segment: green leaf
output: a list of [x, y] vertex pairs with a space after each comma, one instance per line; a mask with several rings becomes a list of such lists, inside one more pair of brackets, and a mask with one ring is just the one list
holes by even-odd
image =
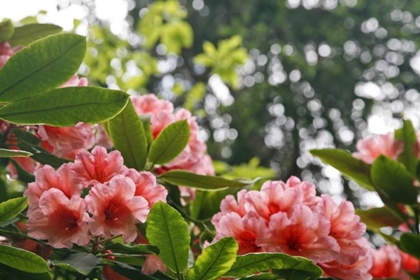
[[58, 33], [62, 31], [62, 27], [52, 24], [41, 24], [38, 23], [34, 24], [30, 24], [15, 28], [15, 31], [13, 35], [9, 40], [9, 44], [12, 46], [26, 46], [35, 41], [44, 37]]
[[224, 276], [241, 277], [258, 272], [269, 271], [267, 270], [275, 269], [284, 274], [291, 273], [296, 276], [300, 273], [307, 276], [304, 278], [286, 278], [289, 279], [305, 279], [309, 277], [317, 278], [321, 276], [322, 270], [308, 259], [301, 257], [294, 257], [279, 253], [256, 253], [254, 254], [249, 254], [237, 257], [236, 261], [229, 271], [224, 274]]
[[88, 253], [78, 253], [70, 255], [67, 259], [62, 260], [54, 260], [53, 263], [54, 266], [60, 267], [70, 271], [77, 272], [84, 275], [88, 275], [96, 266], [97, 262], [97, 259], [95, 255]]
[[9, 122], [14, 123], [27, 125], [32, 124], [45, 124], [53, 126], [71, 126], [81, 122], [92, 124], [98, 123], [104, 121], [113, 117], [123, 110], [129, 99], [127, 94], [121, 91], [110, 90], [97, 87], [68, 87], [66, 88], [54, 89], [44, 94], [35, 96], [27, 99], [11, 103], [5, 106], [0, 108], [0, 118]]
[[[7, 19], [6, 19], [1, 22], [0, 23], [0, 43], [2, 42], [9, 41], [10, 38], [13, 34], [15, 29], [11, 20]], [[10, 45], [10, 42], [9, 43]]]
[[13, 133], [18, 139], [18, 140], [26, 143], [31, 145], [35, 145], [36, 146], [40, 144], [41, 140], [33, 134], [23, 129], [13, 129]]
[[0, 148], [0, 158], [19, 157], [28, 157], [32, 155], [32, 153], [26, 151], [18, 150], [12, 150]]
[[160, 252], [159, 256], [168, 268], [175, 272], [179, 276], [187, 269], [188, 261], [188, 253], [190, 246], [190, 238], [188, 226], [178, 211], [163, 202], [159, 201], [152, 207], [148, 216], [146, 234], [150, 244], [159, 248]]
[[254, 183], [253, 181], [243, 182], [230, 180], [220, 177], [200, 175], [190, 172], [179, 170], [173, 170], [160, 175], [160, 178], [172, 184], [182, 186], [191, 187], [199, 189], [208, 190], [223, 189], [221, 188], [231, 187], [240, 188]]
[[73, 34], [57, 34], [37, 41], [13, 55], [3, 67], [0, 71], [0, 102], [4, 102], [15, 101], [25, 99], [44, 93], [50, 89], [60, 86], [71, 78], [75, 74], [83, 60], [86, 49], [86, 41], [85, 37]]
[[350, 153], [344, 150], [338, 149], [315, 149], [310, 151], [311, 154], [318, 157], [325, 163], [330, 165], [338, 170], [345, 176], [353, 180], [360, 185], [365, 188], [369, 190], [374, 190], [372, 181], [371, 181], [369, 176], [370, 172], [370, 166], [362, 161], [353, 157]]
[[400, 240], [400, 248], [404, 251], [420, 260], [420, 236], [416, 234], [412, 233], [405, 233], [401, 235]]
[[378, 189], [382, 190], [388, 195], [390, 199], [396, 202], [406, 204], [413, 204], [417, 203], [417, 189], [413, 185], [415, 179], [405, 168], [402, 164], [394, 161], [384, 155], [380, 155], [374, 162], [372, 166], [371, 172], [371, 176], [372, 180]]
[[405, 222], [403, 219], [396, 214], [393, 210], [386, 206], [378, 208], [374, 208], [366, 210], [357, 209], [356, 212], [357, 215], [360, 216], [362, 222], [366, 224], [369, 229], [375, 230], [384, 227], [388, 226], [392, 227], [396, 227]]
[[190, 134], [189, 126], [187, 120], [182, 120], [173, 123], [168, 126], [160, 132], [158, 136], [152, 144], [150, 148], [149, 155], [149, 160], [152, 164], [152, 166], [156, 164], [164, 164], [170, 161], [179, 155], [185, 148], [189, 142]]
[[31, 252], [16, 248], [0, 244], [0, 263], [25, 272], [32, 273], [41, 273], [48, 272], [49, 268], [47, 264], [44, 259], [37, 255]]
[[147, 149], [149, 150], [150, 147], [153, 142], [153, 136], [151, 127], [151, 123], [150, 119], [151, 119], [149, 115], [141, 115], [140, 118], [141, 122], [142, 121], [145, 134], [147, 141]]
[[198, 257], [193, 267], [188, 271], [186, 279], [189, 280], [208, 280], [217, 279], [225, 273], [231, 268], [235, 261], [238, 249], [238, 245], [235, 239], [231, 237], [226, 237], [219, 240], [215, 243], [205, 248], [202, 252]]
[[109, 249], [110, 250], [114, 253], [136, 254], [159, 254], [159, 249], [154, 246], [149, 245], [145, 244], [140, 244], [132, 246], [120, 243], [112, 243], [106, 246], [105, 245], [105, 249]]
[[28, 144], [19, 142], [18, 146], [20, 149], [28, 151], [32, 153], [32, 158], [36, 161], [42, 164], [48, 164], [55, 168], [59, 168], [62, 164], [70, 162], [70, 160], [58, 157], [50, 153], [39, 147], [32, 147]]
[[18, 270], [2, 264], [0, 262], [0, 279], [15, 280], [29, 279], [34, 280], [51, 280], [52, 278], [49, 272], [39, 273], [29, 273]]
[[417, 144], [417, 138], [416, 133], [412, 125], [411, 121], [407, 120], [404, 120], [402, 128], [395, 131], [394, 135], [396, 140], [401, 140], [404, 144], [404, 150], [400, 153], [398, 157], [398, 161], [404, 164], [404, 165], [411, 174], [416, 175], [418, 160], [413, 150], [413, 146]]
[[15, 217], [20, 213], [27, 207], [28, 203], [28, 198], [26, 197], [19, 197], [17, 198], [13, 198], [1, 203], [0, 206], [0, 223], [6, 222], [7, 221]]
[[137, 114], [131, 101], [128, 101], [127, 105], [121, 113], [108, 121], [108, 128], [110, 136], [115, 148], [120, 151], [124, 159], [124, 164], [130, 168], [134, 168], [139, 171], [144, 169], [147, 158], [147, 141], [142, 123]]

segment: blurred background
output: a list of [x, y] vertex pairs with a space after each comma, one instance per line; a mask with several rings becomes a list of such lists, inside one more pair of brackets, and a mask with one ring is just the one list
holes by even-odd
[[387, 133], [399, 127], [403, 117], [411, 120], [417, 130], [420, 125], [420, 54], [419, 50], [420, 14], [420, 2], [405, 0], [284, 0], [280, 1], [260, 0], [169, 0], [165, 1], [127, 0], [76, 0], [10, 1], [0, 0], [0, 19], [11, 18], [17, 25], [35, 22], [59, 24], [66, 31], [88, 36], [88, 52], [78, 74], [89, 77], [89, 84], [124, 90], [132, 94], [154, 93], [192, 111], [201, 126], [200, 137], [207, 140], [209, 153], [215, 161], [215, 167], [219, 174], [227, 173], [236, 178], [272, 178], [286, 180], [291, 174], [316, 184], [320, 192], [330, 194], [338, 201], [344, 198], [350, 199], [359, 207], [380, 206], [381, 202], [375, 193], [364, 190], [354, 183], [343, 179], [337, 170], [323, 165], [307, 151], [316, 148], [335, 147], [354, 151], [357, 140], [368, 135]]

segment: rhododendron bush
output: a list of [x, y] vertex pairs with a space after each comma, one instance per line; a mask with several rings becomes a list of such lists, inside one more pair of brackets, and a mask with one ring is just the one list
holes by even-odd
[[[33, 278], [40, 279], [312, 279], [322, 278], [353, 279], [396, 278], [407, 279], [419, 276], [420, 262], [419, 211], [418, 202], [420, 143], [410, 122], [405, 120], [403, 126], [393, 134], [373, 136], [359, 141], [356, 153], [331, 149], [311, 151], [316, 156], [362, 186], [379, 194], [386, 206], [361, 211], [345, 200], [338, 203], [327, 195], [318, 195], [314, 185], [292, 176], [286, 181], [265, 181], [260, 188], [254, 184], [259, 179], [234, 180], [216, 176], [205, 142], [200, 139], [198, 122], [190, 112], [152, 94], [130, 96], [123, 91], [88, 86], [88, 79], [76, 74], [86, 52], [86, 41], [84, 37], [72, 34], [60, 34], [60, 28], [40, 24], [19, 27], [21, 34], [30, 27], [32, 40], [16, 40], [13, 25], [7, 20], [0, 25], [0, 153], [2, 170], [12, 197], [0, 204], [0, 275], [13, 279]], [[389, 244], [376, 249], [367, 239], [375, 234], [383, 237]]]

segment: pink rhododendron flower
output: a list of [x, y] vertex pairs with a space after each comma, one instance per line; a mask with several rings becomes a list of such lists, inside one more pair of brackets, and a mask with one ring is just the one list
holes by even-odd
[[245, 207], [245, 195], [247, 194], [247, 190], [242, 190], [237, 193], [237, 198], [238, 196], [237, 202], [233, 195], [228, 195], [221, 201], [221, 205], [220, 206], [221, 212], [215, 214], [212, 219], [211, 222], [215, 227], [218, 232], [220, 229], [219, 223], [221, 218], [225, 215], [232, 212], [236, 213], [241, 217], [246, 216], [244, 215], [248, 212], [247, 211]]
[[27, 228], [29, 236], [40, 239], [48, 239], [49, 244], [55, 248], [72, 247], [73, 243], [82, 246], [86, 245], [90, 240], [88, 229], [88, 223], [90, 219], [86, 211], [86, 205], [84, 200], [77, 196], [73, 196], [69, 199], [60, 189], [52, 188], [43, 193], [39, 200], [39, 208], [28, 214]]
[[388, 134], [380, 135], [369, 136], [363, 139], [361, 139], [357, 142], [356, 147], [358, 151], [353, 153], [353, 157], [360, 159], [368, 164], [372, 164], [376, 158], [380, 155], [384, 155], [389, 157], [395, 160], [402, 151], [403, 149], [403, 142], [395, 140], [393, 132]]
[[398, 248], [395, 246], [390, 245], [386, 245], [376, 249], [372, 250], [373, 263], [372, 267], [369, 272], [375, 278], [388, 278], [409, 279], [408, 275], [404, 273], [402, 269], [401, 262], [401, 257]]
[[91, 153], [85, 150], [82, 150], [77, 153], [72, 169], [84, 182], [86, 187], [93, 184], [98, 183], [104, 183], [108, 182], [115, 176], [119, 174], [123, 174], [128, 168], [123, 164], [123, 159], [119, 151], [113, 151], [108, 154], [107, 150], [100, 146], [96, 146]]
[[42, 146], [48, 151], [58, 156], [70, 159], [74, 159], [75, 155], [79, 150], [84, 149], [88, 149], [93, 146], [95, 141], [94, 136], [94, 127], [90, 125], [80, 122], [74, 126], [70, 127], [57, 127], [42, 125], [38, 126], [37, 134], [42, 141]]
[[333, 261], [337, 256], [340, 250], [338, 243], [333, 237], [329, 236], [330, 224], [326, 218], [314, 212], [308, 207], [304, 205], [296, 205], [289, 218], [287, 214], [283, 212], [279, 212], [270, 216], [269, 230], [266, 234], [257, 237], [257, 243], [261, 244], [268, 247], [271, 252], [283, 252], [289, 255], [296, 256], [302, 256], [310, 259], [316, 263]]
[[152, 255], [147, 255], [146, 259], [142, 267], [142, 273], [147, 275], [151, 275], [158, 271], [159, 270], [165, 273], [167, 271], [167, 267], [166, 266], [159, 257], [160, 256]]
[[56, 171], [50, 165], [46, 165], [35, 171], [35, 182], [29, 183], [27, 189], [24, 193], [24, 196], [29, 196], [29, 205], [28, 214], [39, 207], [38, 203], [41, 196], [44, 192], [54, 188], [59, 190], [69, 199], [73, 196], [80, 196], [82, 185], [80, 179], [77, 178], [75, 173], [71, 170], [70, 165], [72, 164], [64, 164]]
[[10, 57], [22, 48], [21, 46], [18, 46], [14, 48], [11, 48], [9, 43], [7, 42], [4, 42], [0, 43], [0, 69], [4, 66]]
[[290, 215], [294, 210], [294, 206], [303, 204], [303, 194], [301, 190], [297, 188], [285, 188], [283, 182], [277, 181], [269, 181], [264, 183], [260, 191], [252, 191], [248, 192], [245, 199], [248, 204], [261, 216], [268, 222], [271, 216], [279, 212], [284, 212]]
[[372, 275], [368, 272], [372, 266], [372, 254], [368, 254], [358, 259], [355, 263], [347, 265], [342, 264], [336, 261], [332, 261], [327, 263], [318, 263], [318, 264], [328, 276], [335, 277], [344, 280], [355, 280], [353, 279], [362, 280], [368, 280], [372, 279]]
[[82, 86], [86, 86], [88, 85], [88, 81], [86, 77], [79, 78], [77, 74], [75, 74], [66, 82], [60, 86], [61, 88], [68, 87]]
[[135, 196], [142, 196], [147, 200], [149, 209], [157, 202], [160, 201], [166, 202], [166, 199], [168, 192], [166, 188], [156, 183], [156, 177], [152, 173], [145, 171], [139, 172], [134, 169], [129, 169], [123, 174], [130, 178], [134, 182], [136, 187], [135, 192]]
[[96, 184], [90, 191], [85, 199], [88, 205], [88, 210], [92, 215], [92, 221], [89, 225], [91, 233], [96, 236], [105, 235], [106, 238], [116, 235], [122, 234], [124, 243], [127, 243], [135, 240], [137, 235], [136, 222], [145, 222], [149, 211], [147, 200], [140, 196], [135, 196], [136, 187], [133, 181], [129, 178], [122, 175], [117, 175], [107, 184]]
[[216, 237], [214, 238], [213, 243], [220, 239], [227, 236], [232, 236], [237, 240], [239, 248], [238, 251], [238, 255], [241, 255], [253, 252], [259, 252], [266, 251], [264, 247], [257, 242], [257, 237], [261, 235], [266, 227], [264, 219], [259, 216], [253, 211], [247, 213], [242, 217], [235, 212], [229, 213], [221, 217], [219, 223]]
[[341, 264], [350, 265], [358, 261], [360, 257], [365, 256], [370, 250], [370, 245], [367, 239], [363, 235], [366, 230], [366, 225], [360, 222], [360, 217], [355, 214], [355, 210], [353, 204], [348, 201], [343, 201], [338, 205], [334, 202], [330, 196], [322, 195], [322, 203], [320, 203], [320, 212], [329, 220], [331, 225], [329, 235], [337, 241], [340, 247], [340, 253], [337, 259]]

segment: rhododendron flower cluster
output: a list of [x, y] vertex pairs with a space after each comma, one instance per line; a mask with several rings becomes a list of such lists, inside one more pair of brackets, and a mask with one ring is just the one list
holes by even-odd
[[[57, 248], [67, 247], [71, 248], [73, 244], [83, 246], [90, 242], [92, 236], [108, 238], [113, 236], [122, 235], [124, 242], [133, 242], [137, 236], [136, 222], [145, 222], [152, 205], [158, 201], [166, 201], [167, 191], [164, 187], [156, 183], [154, 175], [147, 171], [139, 172], [123, 165], [123, 159], [118, 151], [107, 152], [105, 148], [96, 146], [91, 153], [83, 149], [77, 153], [74, 163], [66, 163], [56, 171], [48, 164], [35, 171], [35, 182], [29, 184], [24, 194], [29, 197], [28, 220], [27, 225], [28, 235], [40, 239], [47, 239], [50, 245]], [[85, 192], [89, 193], [83, 199], [81, 194]]]
[[260, 191], [252, 191], [240, 190], [237, 201], [232, 195], [227, 196], [221, 203], [221, 211], [211, 218], [216, 230], [215, 242], [224, 236], [231, 236], [235, 238], [239, 245], [238, 255], [254, 252], [280, 252], [295, 256], [302, 256], [310, 259], [323, 268], [328, 275], [345, 279], [372, 279], [368, 272], [372, 264], [369, 241], [363, 236], [366, 229], [366, 225], [360, 222], [360, 217], [356, 215], [352, 203], [347, 201], [337, 204], [328, 195], [316, 196], [315, 186], [308, 182], [301, 181], [295, 177], [291, 177], [286, 183], [279, 181], [269, 181], [264, 184]]

